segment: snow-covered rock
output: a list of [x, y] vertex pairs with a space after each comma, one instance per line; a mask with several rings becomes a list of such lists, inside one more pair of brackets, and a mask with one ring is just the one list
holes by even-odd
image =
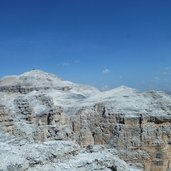
[[38, 70], [33, 70], [18, 76], [9, 76], [1, 79], [0, 83], [0, 158], [1, 162], [0, 166], [0, 170], [5, 171], [40, 170], [45, 171], [52, 170], [72, 170], [85, 171], [92, 170], [120, 171], [124, 170], [133, 171], [141, 170], [150, 171], [166, 171], [170, 168], [171, 158], [170, 154], [171, 148], [171, 96], [162, 92], [157, 91], [141, 92], [131, 88], [123, 86], [107, 91], [101, 91], [91, 86], [76, 84], [51, 74]]

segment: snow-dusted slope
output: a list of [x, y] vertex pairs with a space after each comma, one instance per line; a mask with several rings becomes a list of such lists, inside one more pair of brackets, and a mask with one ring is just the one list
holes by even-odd
[[[134, 89], [123, 86], [107, 91], [100, 91], [94, 87], [78, 84], [64, 80], [54, 75], [38, 70], [32, 70], [21, 75], [4, 77], [0, 81], [0, 150], [0, 160], [1, 158], [0, 170], [4, 171], [15, 170], [19, 171], [28, 170], [39, 170], [43, 171], [52, 170], [71, 170], [75, 171], [104, 170], [108, 171], [112, 170], [129, 171], [136, 170], [137, 167], [145, 171], [166, 171], [165, 167], [169, 166], [171, 159], [164, 156], [170, 156], [171, 147], [170, 146], [171, 129], [170, 125], [171, 121], [171, 96], [159, 91], [140, 92]], [[117, 157], [119, 156], [127, 162], [131, 163], [131, 167]], [[96, 146], [94, 144], [102, 144]]]
[[24, 73], [20, 75], [16, 76], [9, 76], [5, 77], [0, 80], [0, 86], [13, 86], [17, 85], [24, 86], [30, 87], [28, 86], [35, 87], [47, 87], [56, 88], [61, 87], [65, 88], [66, 87], [79, 91], [84, 91], [84, 90], [91, 93], [91, 91], [99, 91], [95, 88], [90, 86], [81, 85], [73, 83], [69, 81], [66, 81], [61, 78], [56, 76], [57, 75], [52, 74], [39, 70], [32, 70], [32, 71]]
[[[163, 105], [171, 103], [171, 97], [162, 92], [158, 92], [154, 91], [142, 93], [134, 89], [124, 86], [119, 87], [111, 90], [105, 91], [100, 91], [95, 87], [77, 84], [69, 81], [65, 81], [65, 80], [52, 74], [39, 70], [33, 70], [18, 76], [9, 76], [1, 80], [0, 81], [0, 87], [6, 87], [4, 86], [11, 87], [17, 85], [23, 87], [45, 87], [45, 89], [35, 90], [25, 94], [12, 93], [4, 92], [0, 92], [1, 96], [0, 97], [0, 103], [5, 105], [12, 109], [14, 108], [13, 104], [13, 100], [18, 96], [22, 96], [30, 101], [30, 102], [35, 109], [36, 113], [41, 106], [39, 101], [35, 98], [40, 95], [44, 94], [51, 99], [56, 106], [61, 106], [65, 108], [78, 108], [91, 105], [98, 103], [104, 103], [107, 105], [114, 106], [116, 111], [117, 110], [127, 114], [128, 116], [135, 115], [140, 112], [143, 114], [149, 114], [149, 110], [151, 110], [151, 114], [156, 115], [164, 115], [167, 113], [160, 108], [161, 107], [156, 108], [157, 104], [158, 106]], [[42, 111], [44, 108], [42, 106]]]

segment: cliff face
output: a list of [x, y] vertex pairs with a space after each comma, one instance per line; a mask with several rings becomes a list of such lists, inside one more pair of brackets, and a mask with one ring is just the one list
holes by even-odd
[[171, 96], [163, 93], [154, 91], [142, 93], [127, 87], [120, 87], [109, 91], [101, 92], [93, 87], [81, 85], [66, 81], [51, 74], [35, 70], [21, 75], [5, 78], [0, 81], [0, 144], [1, 148], [0, 153], [0, 158], [2, 162], [0, 166], [0, 170], [58, 170], [110, 170], [119, 171], [124, 170], [167, 171], [171, 170]]
[[[79, 124], [78, 121], [78, 116], [76, 122], [74, 122], [74, 129], [77, 124], [77, 129], [74, 130], [74, 134], [79, 135], [78, 142], [84, 146], [96, 144], [109, 144], [109, 146], [114, 148], [118, 150], [119, 157], [128, 163], [135, 163], [143, 168], [143, 170], [150, 171], [168, 171], [170, 167], [170, 153], [171, 145], [170, 141], [171, 135], [171, 125], [169, 119], [163, 118], [157, 118], [149, 116], [144, 117], [141, 113], [136, 117], [130, 117], [125, 115], [121, 113], [109, 112], [107, 107], [103, 107], [101, 104], [99, 105], [101, 109], [86, 109], [80, 113], [79, 118]], [[88, 114], [85, 116], [86, 112]]]

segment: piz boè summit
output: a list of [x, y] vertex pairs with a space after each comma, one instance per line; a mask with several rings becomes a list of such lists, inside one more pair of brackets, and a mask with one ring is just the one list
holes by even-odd
[[123, 86], [107, 91], [101, 91], [94, 87], [90, 86], [77, 84], [69, 81], [66, 81], [52, 74], [47, 73], [40, 70], [32, 70], [21, 75], [4, 77], [0, 81], [0, 171], [96, 171], [171, 171], [171, 96], [161, 91], [154, 91], [140, 92], [137, 90]]

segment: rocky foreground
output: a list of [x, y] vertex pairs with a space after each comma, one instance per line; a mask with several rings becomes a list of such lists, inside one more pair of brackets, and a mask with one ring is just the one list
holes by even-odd
[[152, 91], [142, 93], [127, 87], [121, 87], [108, 91], [102, 92], [93, 87], [76, 84], [62, 79], [54, 75], [38, 70], [34, 70], [18, 76], [9, 76], [0, 80], [0, 171], [95, 171], [167, 171], [171, 171], [171, 96], [162, 92]]

